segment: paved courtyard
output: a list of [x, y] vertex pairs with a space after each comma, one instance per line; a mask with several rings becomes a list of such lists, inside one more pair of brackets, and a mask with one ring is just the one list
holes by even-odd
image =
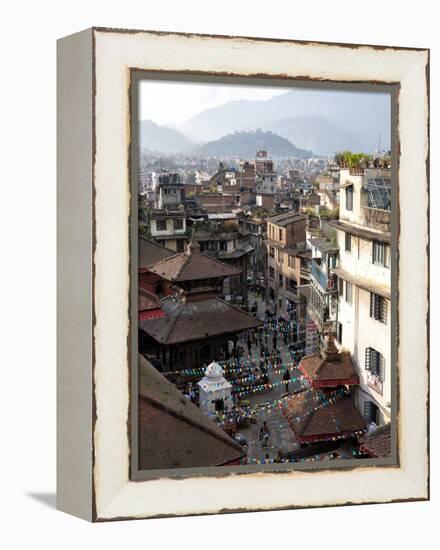
[[[273, 333], [277, 334], [276, 348], [281, 352], [282, 364], [279, 368], [268, 368], [269, 383], [275, 387], [258, 392], [245, 395], [258, 422], [241, 429], [239, 433], [248, 441], [247, 452], [248, 463], [256, 463], [268, 460], [275, 460], [279, 451], [284, 452], [293, 451], [299, 447], [293, 431], [282, 413], [280, 400], [301, 389], [302, 385], [300, 380], [290, 381], [287, 393], [283, 379], [284, 368], [287, 363], [292, 378], [298, 378], [298, 370], [290, 368], [293, 360], [287, 346], [293, 341], [289, 338], [286, 346], [284, 339], [277, 326], [273, 326], [268, 329], [267, 345], [269, 352], [273, 352]], [[252, 343], [251, 350], [251, 355], [249, 355], [245, 337], [240, 339], [240, 346], [245, 349], [244, 358], [248, 361], [252, 360], [258, 365], [261, 359], [259, 343]], [[260, 429], [265, 420], [269, 427], [270, 434], [266, 448], [263, 448], [259, 437]], [[258, 317], [263, 320], [265, 308], [263, 301], [255, 295], [250, 294], [249, 303], [258, 302]]]

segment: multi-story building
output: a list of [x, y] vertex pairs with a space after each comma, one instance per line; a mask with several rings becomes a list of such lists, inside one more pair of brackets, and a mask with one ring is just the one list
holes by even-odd
[[[336, 210], [339, 206], [339, 172], [334, 172], [329, 170], [327, 173], [321, 174], [315, 178], [315, 182], [318, 186], [316, 192], [320, 198], [320, 205], [330, 210]], [[335, 174], [337, 174], [337, 180], [335, 175]]]
[[229, 277], [223, 281], [223, 293], [229, 300], [240, 303], [247, 303], [248, 279], [248, 262], [249, 255], [253, 252], [253, 248], [239, 231], [237, 214], [233, 213], [212, 213], [207, 215], [207, 219], [202, 222], [197, 222], [193, 236], [194, 240], [199, 243], [201, 251], [207, 255], [220, 260], [233, 267], [237, 268], [237, 275]]
[[238, 193], [240, 190], [240, 185], [237, 179], [237, 173], [235, 169], [226, 167], [223, 162], [219, 162], [218, 170], [210, 179], [210, 188], [218, 190], [222, 192], [233, 193]]
[[320, 337], [322, 346], [324, 341], [324, 337], [326, 333], [335, 331], [336, 327], [338, 301], [337, 290], [337, 277], [330, 271], [337, 266], [338, 254], [338, 248], [337, 244], [325, 238], [312, 238], [309, 240], [311, 252], [310, 273], [310, 286], [307, 311], [308, 318], [312, 320]]
[[183, 252], [188, 241], [186, 229], [186, 221], [185, 212], [182, 210], [152, 209], [150, 212], [150, 233], [156, 242], [175, 252]]
[[390, 170], [371, 169], [351, 171], [347, 169], [340, 169], [340, 219], [329, 223], [337, 230], [339, 250], [339, 265], [330, 270], [338, 276], [338, 294], [337, 339], [341, 348], [349, 350], [360, 374], [360, 384], [356, 394], [357, 404], [366, 421], [381, 425], [390, 421], [391, 409], [391, 299], [390, 207], [391, 201]]
[[232, 212], [233, 209], [238, 207], [240, 196], [239, 194], [228, 194], [224, 193], [204, 193], [196, 196], [195, 199], [198, 205], [207, 212], [209, 213]]
[[298, 286], [308, 283], [308, 275], [305, 268], [306, 236], [306, 216], [292, 211], [269, 217], [267, 221], [266, 239], [265, 243], [266, 247], [267, 268], [266, 273], [266, 301], [269, 308], [274, 312], [287, 318], [296, 315], [296, 305], [298, 301]]
[[181, 182], [179, 174], [165, 171], [154, 175], [153, 180], [153, 185], [155, 192], [155, 207], [159, 209], [167, 208], [172, 209], [176, 208], [184, 201], [184, 184]]
[[250, 282], [256, 288], [264, 288], [264, 280], [265, 248], [264, 243], [266, 224], [265, 218], [259, 217], [255, 217], [250, 213], [247, 214], [242, 212], [239, 218], [239, 230], [242, 237], [252, 248], [253, 250], [249, 256], [249, 262], [248, 262]]
[[161, 260], [167, 258], [173, 255], [172, 251], [160, 245], [154, 241], [140, 237], [138, 241], [138, 279], [139, 291], [145, 291], [153, 294], [159, 298], [169, 295], [176, 294], [169, 283], [148, 268]]
[[238, 171], [236, 175], [239, 184], [241, 189], [248, 189], [254, 191], [256, 182], [255, 164], [247, 161], [240, 161]]
[[256, 206], [265, 210], [270, 213], [272, 213], [275, 211], [276, 203], [276, 197], [274, 194], [270, 193], [271, 194], [263, 193], [259, 193], [257, 194], [256, 195]]
[[273, 162], [269, 157], [267, 151], [258, 151], [256, 155], [255, 165], [256, 177], [256, 194], [275, 195], [277, 192], [277, 174], [274, 169]]

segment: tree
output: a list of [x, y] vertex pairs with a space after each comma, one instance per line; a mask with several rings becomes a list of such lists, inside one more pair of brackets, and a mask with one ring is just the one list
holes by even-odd
[[372, 156], [365, 153], [354, 153], [349, 150], [336, 153], [334, 159], [338, 166], [351, 169], [356, 168], [366, 168], [370, 166], [372, 162]]

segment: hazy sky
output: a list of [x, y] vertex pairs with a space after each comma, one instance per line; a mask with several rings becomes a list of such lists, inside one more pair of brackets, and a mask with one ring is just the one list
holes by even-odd
[[186, 120], [203, 110], [221, 105], [229, 101], [242, 99], [257, 100], [265, 100], [277, 95], [285, 94], [289, 88], [279, 87], [271, 87], [228, 85], [197, 83], [187, 83], [164, 81], [152, 81], [146, 80], [141, 82], [140, 93], [140, 115], [141, 120], [151, 119], [158, 124], [178, 124]]

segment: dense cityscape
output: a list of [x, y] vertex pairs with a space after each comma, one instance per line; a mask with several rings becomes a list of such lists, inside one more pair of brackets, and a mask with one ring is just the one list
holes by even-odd
[[237, 465], [289, 463], [390, 457], [391, 451], [391, 285], [390, 266], [391, 160], [390, 153], [356, 154], [345, 151], [331, 156], [274, 157], [269, 150], [256, 150], [253, 157], [162, 153], [144, 149], [139, 160], [139, 280], [138, 301], [139, 337], [139, 468], [158, 469]]

